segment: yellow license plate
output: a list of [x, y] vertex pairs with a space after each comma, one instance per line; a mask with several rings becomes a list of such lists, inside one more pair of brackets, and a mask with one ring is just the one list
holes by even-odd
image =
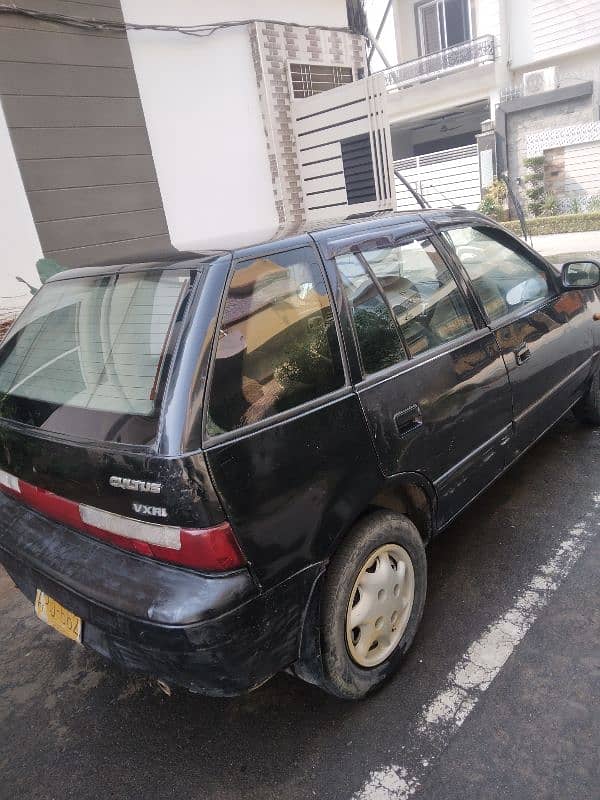
[[52, 627], [65, 636], [77, 642], [81, 642], [82, 626], [82, 622], [81, 618], [62, 606], [55, 600], [37, 588], [35, 603], [35, 612], [38, 617]]

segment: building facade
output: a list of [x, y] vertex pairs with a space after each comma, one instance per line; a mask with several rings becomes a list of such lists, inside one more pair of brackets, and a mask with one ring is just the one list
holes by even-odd
[[32, 0], [23, 5], [35, 13], [0, 13], [0, 204], [0, 233], [7, 265], [0, 275], [0, 313], [10, 314], [30, 297], [26, 284], [39, 285], [36, 263], [42, 256], [66, 267], [154, 256], [178, 250], [210, 250], [262, 241], [287, 232], [304, 220], [393, 207], [392, 153], [385, 107], [387, 95], [383, 76], [367, 77], [365, 38], [349, 29], [347, 0], [261, 0], [251, 3], [234, 0], [208, 7], [193, 0], [87, 0]]
[[526, 157], [544, 156], [546, 187], [567, 207], [583, 207], [600, 193], [600, 2], [577, 0], [364, 0], [371, 42], [349, 27], [348, 9], [358, 10], [358, 2], [309, 0], [233, 0], [201, 9], [195, 0], [27, 0], [27, 12], [0, 12], [0, 234], [6, 261], [0, 276], [0, 320], [24, 305], [39, 280], [35, 262], [46, 257], [65, 267], [143, 257], [180, 250], [203, 250], [244, 245], [286, 233], [298, 224], [416, 203], [393, 175], [394, 165], [432, 204], [478, 206], [484, 189], [500, 171], [508, 173], [518, 193]]
[[[546, 160], [546, 190], [554, 194], [564, 211], [571, 205], [580, 209], [600, 194], [600, 3], [588, 0], [393, 0], [397, 65], [385, 70], [388, 93], [394, 157], [403, 171], [435, 204], [453, 201], [476, 207], [486, 186], [497, 172], [507, 172], [517, 192], [521, 190], [525, 158], [541, 154]], [[494, 146], [490, 148], [490, 130], [495, 131]], [[403, 205], [411, 201], [405, 193], [400, 199]], [[483, 124], [487, 134], [480, 138]]]

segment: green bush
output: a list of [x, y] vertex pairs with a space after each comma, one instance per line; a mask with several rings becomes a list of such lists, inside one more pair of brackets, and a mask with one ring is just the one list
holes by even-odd
[[496, 220], [500, 220], [500, 210], [497, 204], [491, 197], [485, 196], [479, 205], [478, 209], [480, 213], [484, 214], [489, 217]]
[[502, 221], [506, 219], [508, 214], [506, 205], [507, 195], [507, 188], [505, 183], [500, 180], [495, 180], [486, 189], [482, 200], [479, 206], [479, 211], [484, 214], [498, 221]]
[[[562, 233], [590, 231], [600, 231], [600, 213], [587, 213], [583, 214], [566, 214], [554, 216], [543, 216], [526, 219], [526, 222], [529, 232], [532, 236]], [[514, 233], [521, 234], [521, 227], [518, 221], [515, 220], [505, 223], [505, 226]]]
[[583, 210], [582, 202], [581, 198], [575, 195], [569, 199], [569, 214], [576, 215], [582, 213], [584, 209]]
[[555, 216], [559, 214], [560, 210], [558, 200], [553, 194], [547, 193], [544, 197], [542, 209], [542, 215], [547, 217], [548, 216]]
[[588, 201], [587, 209], [586, 209], [588, 213], [600, 213], [600, 195], [595, 195], [590, 197]]
[[524, 181], [527, 187], [525, 191], [528, 199], [528, 210], [533, 217], [537, 217], [542, 215], [544, 211], [544, 199], [545, 195], [544, 180], [544, 156], [537, 156], [524, 159], [524, 164], [528, 169], [528, 173], [524, 176]]

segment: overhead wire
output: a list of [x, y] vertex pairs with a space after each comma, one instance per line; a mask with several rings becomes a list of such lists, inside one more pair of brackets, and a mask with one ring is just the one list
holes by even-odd
[[[173, 32], [191, 36], [202, 37], [212, 36], [217, 31], [246, 26], [255, 22], [282, 25], [299, 25], [299, 23], [274, 19], [249, 19], [225, 21], [192, 25], [182, 25], [148, 24], [92, 18], [85, 18], [34, 9], [18, 6], [12, 3], [0, 3], [0, 14], [16, 14], [39, 21], [57, 23], [84, 30], [90, 30], [104, 32], [123, 33], [129, 31], [144, 31]], [[350, 32], [349, 27], [340, 27], [317, 25], [320, 29], [336, 32]], [[312, 27], [304, 25], [301, 27]]]

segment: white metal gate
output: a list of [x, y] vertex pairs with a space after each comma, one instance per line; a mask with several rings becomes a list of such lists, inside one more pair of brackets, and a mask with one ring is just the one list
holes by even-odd
[[[459, 205], [476, 210], [481, 201], [481, 193], [478, 151], [477, 145], [468, 145], [461, 147], [407, 158], [394, 162], [394, 168], [399, 170], [407, 181], [424, 196], [433, 207], [447, 207]], [[418, 205], [406, 187], [396, 178], [397, 209], [417, 209]]]

